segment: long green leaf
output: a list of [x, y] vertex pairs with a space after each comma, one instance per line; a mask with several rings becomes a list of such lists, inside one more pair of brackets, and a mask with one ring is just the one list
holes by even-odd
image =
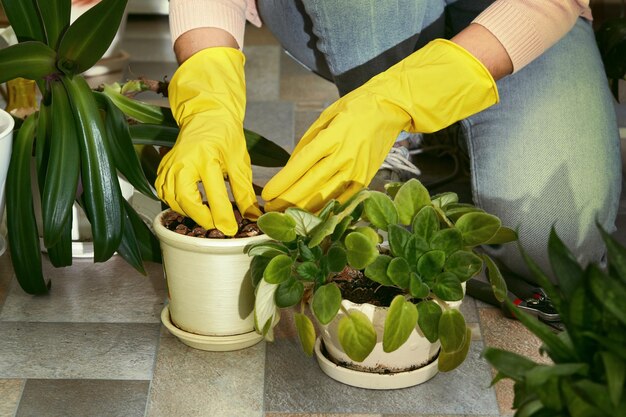
[[28, 41], [5, 48], [0, 50], [0, 84], [18, 77], [35, 80], [44, 77], [57, 71], [55, 64], [56, 54], [53, 50], [41, 42], [33, 41]]
[[66, 267], [72, 265], [73, 260], [72, 245], [72, 216], [70, 215], [64, 226], [61, 234], [55, 245], [47, 248], [48, 256], [53, 266], [58, 267]]
[[145, 195], [155, 200], [159, 200], [156, 195], [142, 170], [140, 161], [134, 150], [132, 141], [126, 119], [123, 113], [102, 93], [94, 92], [97, 103], [104, 107], [106, 112], [105, 121], [105, 125], [107, 133], [104, 137], [107, 141], [107, 145], [111, 155], [114, 165], [134, 187]]
[[60, 37], [69, 26], [70, 22], [71, 8], [71, 0], [35, 0], [45, 32], [47, 44], [52, 48], [56, 49]]
[[155, 235], [127, 200], [123, 199], [124, 209], [131, 222], [140, 252], [141, 256], [144, 261], [149, 261], [158, 263], [162, 263], [160, 244]]
[[122, 237], [122, 198], [116, 173], [110, 160], [104, 136], [106, 132], [92, 93], [84, 78], [76, 76], [72, 78], [62, 77], [63, 83], [68, 93], [76, 120], [81, 154], [81, 176], [84, 193], [85, 211], [91, 223], [94, 246], [94, 260], [99, 263], [108, 260], [118, 248]]
[[136, 270], [145, 276], [147, 274], [143, 265], [142, 257], [134, 230], [133, 225], [125, 209], [123, 215], [123, 229], [122, 238], [119, 246], [116, 252]]
[[43, 276], [39, 238], [33, 205], [33, 200], [31, 184], [31, 155], [36, 125], [36, 116], [29, 116], [20, 129], [14, 142], [9, 169], [7, 177], [6, 190], [7, 197], [6, 202], [8, 238], [11, 249], [13, 267], [18, 281], [23, 290], [30, 294], [46, 294], [50, 288]]
[[117, 84], [109, 85], [104, 84], [103, 93], [127, 116], [141, 123], [164, 125], [178, 128], [174, 120], [170, 109], [147, 103], [142, 102], [126, 96], [120, 92]]
[[244, 129], [244, 134], [248, 152], [250, 156], [252, 165], [267, 167], [281, 167], [285, 165], [289, 159], [290, 155], [287, 151], [277, 144], [254, 132], [246, 129]]
[[598, 223], [598, 228], [601, 234], [607, 248], [609, 263], [609, 267], [618, 273], [616, 275], [626, 286], [626, 247], [620, 245], [618, 241], [603, 230], [601, 226]]
[[60, 41], [58, 51], [60, 57], [59, 66], [66, 74], [78, 74], [92, 67], [103, 55], [109, 47], [117, 32], [123, 17], [127, 0], [102, 0], [79, 17], [67, 30]]
[[42, 198], [43, 235], [45, 246], [49, 248], [54, 246], [59, 240], [68, 220], [72, 215], [72, 209], [76, 196], [80, 167], [80, 152], [76, 125], [67, 93], [61, 82], [55, 80], [51, 83], [52, 99], [52, 105], [51, 112], [53, 127], [50, 132], [50, 151], [44, 188]]
[[36, 41], [45, 42], [45, 34], [42, 23], [38, 14], [34, 0], [1, 0], [2, 5], [9, 21], [17, 37], [20, 42], [27, 41]]
[[42, 101], [38, 114], [38, 122], [36, 130], [35, 153], [35, 162], [37, 173], [37, 177], [40, 196], [42, 195], [45, 184], [50, 144], [51, 124], [52, 124], [51, 113], [51, 103], [46, 104]]
[[179, 130], [177, 127], [162, 126], [157, 124], [140, 123], [129, 125], [129, 130], [133, 143], [137, 145], [150, 145], [172, 147], [175, 143], [178, 136]]
[[559, 287], [562, 291], [566, 298], [571, 296], [575, 289], [581, 283], [583, 272], [581, 267], [571, 252], [559, 238], [553, 226], [550, 235], [548, 245], [548, 253], [551, 266], [555, 276], [559, 283]]

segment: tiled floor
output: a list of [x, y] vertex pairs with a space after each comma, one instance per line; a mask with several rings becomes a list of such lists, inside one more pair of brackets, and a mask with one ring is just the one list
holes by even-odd
[[[182, 344], [160, 325], [159, 315], [167, 296], [160, 264], [148, 264], [148, 276], [143, 278], [118, 258], [94, 266], [89, 260], [76, 260], [72, 267], [63, 269], [45, 268], [53, 283], [50, 295], [39, 297], [26, 296], [14, 281], [9, 254], [0, 257], [0, 417], [98, 416], [186, 416], [266, 416], [270, 417], [393, 416], [509, 416], [512, 393], [510, 384], [502, 383], [490, 388], [491, 369], [479, 356], [485, 346], [499, 346], [537, 357], [539, 343], [519, 323], [502, 317], [499, 310], [468, 297], [462, 307], [475, 335], [468, 359], [459, 369], [447, 374], [440, 374], [426, 384], [397, 391], [369, 391], [343, 385], [325, 376], [314, 360], [303, 355], [293, 334], [283, 327], [275, 344], [262, 343], [238, 352], [218, 353], [195, 350]], [[333, 85], [311, 74], [289, 59], [267, 31], [251, 28], [247, 35], [246, 70], [249, 101], [245, 126], [263, 134], [289, 149], [325, 106], [338, 97]], [[131, 53], [130, 71], [132, 75], [156, 78], [171, 77], [176, 67], [170, 48], [165, 19], [131, 19], [122, 48]], [[620, 237], [626, 241], [626, 197], [622, 203], [619, 221]], [[260, 185], [275, 171], [270, 169], [255, 169], [255, 177]], [[155, 208], [142, 206], [147, 212]]]

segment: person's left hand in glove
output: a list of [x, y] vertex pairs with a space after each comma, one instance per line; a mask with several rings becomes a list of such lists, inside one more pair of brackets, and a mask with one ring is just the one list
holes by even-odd
[[[316, 213], [328, 200], [335, 199], [343, 202], [371, 181], [401, 131], [429, 133], [436, 131], [495, 104], [499, 99], [493, 75], [499, 77], [511, 72], [512, 68], [508, 55], [494, 36], [478, 25], [472, 25], [455, 37], [456, 43], [441, 39], [433, 41], [424, 47], [333, 103], [307, 131], [294, 150], [288, 163], [264, 188], [262, 196], [266, 201], [265, 211], [282, 211], [293, 205]], [[488, 51], [484, 59], [485, 46], [495, 42], [494, 51]], [[495, 65], [491, 60], [497, 58]]]

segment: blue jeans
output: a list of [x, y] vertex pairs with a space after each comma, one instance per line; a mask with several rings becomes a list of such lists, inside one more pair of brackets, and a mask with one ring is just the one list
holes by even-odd
[[[546, 272], [550, 271], [547, 249], [548, 238], [552, 225], [580, 262], [600, 261], [605, 250], [596, 225], [596, 221], [608, 232], [614, 231], [621, 185], [619, 137], [613, 104], [591, 26], [586, 20], [579, 19], [569, 33], [540, 57], [514, 74], [497, 81], [501, 102], [460, 122], [471, 160], [471, 179], [474, 204], [501, 218], [504, 225], [518, 229], [522, 247]], [[335, 82], [341, 94], [348, 92], [437, 37], [449, 37], [461, 30], [494, 0], [438, 0], [390, 1], [366, 0], [347, 2], [332, 0], [258, 0], [261, 18], [291, 56], [315, 72]], [[486, 249], [513, 272], [532, 280], [515, 243]]]

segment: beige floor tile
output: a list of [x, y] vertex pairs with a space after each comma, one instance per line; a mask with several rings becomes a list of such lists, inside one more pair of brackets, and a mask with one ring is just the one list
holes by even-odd
[[25, 380], [19, 379], [0, 379], [0, 417], [13, 417], [24, 388]]
[[[480, 308], [479, 311], [481, 328], [484, 340], [485, 346], [494, 347], [511, 351], [524, 356], [541, 363], [550, 363], [549, 358], [539, 355], [539, 349], [541, 345], [541, 341], [531, 333], [518, 321], [510, 319], [504, 317], [499, 309], [491, 308]], [[504, 380], [498, 382], [495, 386], [496, 396], [500, 410], [501, 415], [514, 415], [511, 409], [513, 401], [513, 384], [511, 380]], [[495, 371], [491, 373], [495, 375]]]
[[264, 417], [381, 417], [383, 416], [380, 414], [321, 414], [296, 413], [267, 413]]

